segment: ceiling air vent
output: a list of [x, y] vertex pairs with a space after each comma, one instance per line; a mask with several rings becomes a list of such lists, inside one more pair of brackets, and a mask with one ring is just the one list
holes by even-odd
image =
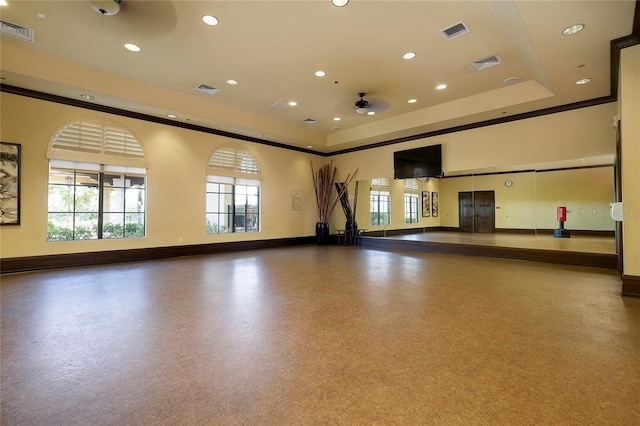
[[287, 104], [283, 102], [277, 101], [270, 105], [268, 105], [272, 108], [280, 110], [287, 108], [288, 105]]
[[302, 124], [311, 125], [317, 123], [317, 120], [311, 119], [312, 118], [308, 118], [301, 121]]
[[447, 28], [440, 30], [440, 34], [447, 40], [451, 40], [455, 38], [470, 32], [470, 29], [461, 21]]
[[469, 64], [475, 71], [479, 71], [498, 65], [502, 63], [500, 59], [497, 55], [492, 55], [492, 56], [475, 61]]
[[194, 89], [194, 90], [208, 95], [214, 95], [220, 91], [221, 90], [207, 85], [205, 84], [201, 84]]
[[0, 21], [1, 25], [0, 33], [18, 38], [26, 41], [33, 42], [34, 38], [34, 32], [32, 29], [24, 27], [4, 21]]

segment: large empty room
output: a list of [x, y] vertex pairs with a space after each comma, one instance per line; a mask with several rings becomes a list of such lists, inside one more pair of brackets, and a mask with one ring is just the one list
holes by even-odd
[[0, 0], [0, 425], [491, 425], [638, 425], [640, 421], [640, 0], [236, 0], [232, 1], [148, 0]]

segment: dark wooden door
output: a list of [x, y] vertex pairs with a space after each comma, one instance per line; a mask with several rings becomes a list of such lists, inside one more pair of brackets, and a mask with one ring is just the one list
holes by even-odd
[[474, 209], [473, 192], [459, 192], [459, 227], [461, 232], [473, 232], [474, 228], [474, 224], [475, 218]]
[[475, 232], [482, 233], [491, 233], [495, 231], [495, 198], [494, 191], [475, 191], [473, 195], [475, 200], [474, 207], [475, 205], [475, 227], [474, 225]]
[[476, 191], [474, 192], [459, 192], [459, 227], [461, 232], [468, 232], [491, 233], [495, 231], [495, 196], [494, 191]]

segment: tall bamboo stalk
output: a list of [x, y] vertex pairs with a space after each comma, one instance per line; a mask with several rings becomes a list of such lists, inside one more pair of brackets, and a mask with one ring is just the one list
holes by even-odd
[[317, 174], [314, 169], [312, 161], [310, 162], [313, 179], [318, 211], [318, 221], [324, 223], [328, 222], [329, 217], [333, 211], [337, 203], [341, 198], [347, 186], [355, 176], [348, 175], [346, 184], [342, 190], [334, 200], [332, 195], [337, 168], [333, 167], [332, 160], [330, 163], [325, 165], [318, 169]]

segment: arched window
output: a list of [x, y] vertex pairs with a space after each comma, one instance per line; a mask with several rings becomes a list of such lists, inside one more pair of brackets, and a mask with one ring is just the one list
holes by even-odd
[[91, 118], [75, 121], [62, 126], [51, 138], [47, 152], [49, 161], [47, 241], [58, 241], [144, 237], [146, 220], [146, 162], [142, 146], [132, 133], [117, 123], [104, 119]]
[[210, 156], [207, 169], [206, 196], [206, 232], [210, 234], [242, 232], [258, 232], [260, 228], [260, 169], [257, 161], [253, 155], [240, 144], [226, 144], [217, 148]]
[[370, 224], [375, 226], [378, 225], [390, 225], [390, 186], [388, 178], [375, 178], [371, 180], [370, 201]]
[[417, 179], [413, 178], [405, 179], [404, 208], [405, 206], [405, 223], [419, 223], [418, 208], [419, 203], [418, 190], [418, 183]]

